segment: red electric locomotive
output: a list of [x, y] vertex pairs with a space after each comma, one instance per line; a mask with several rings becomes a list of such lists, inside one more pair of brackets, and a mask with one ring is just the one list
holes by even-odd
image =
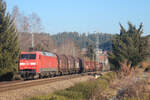
[[58, 65], [57, 56], [55, 54], [46, 52], [41, 52], [37, 51], [35, 52], [21, 52], [19, 63], [19, 71], [22, 77], [25, 78], [34, 78], [38, 77], [36, 78], [43, 76], [41, 77], [45, 76], [55, 74], [58, 72]]

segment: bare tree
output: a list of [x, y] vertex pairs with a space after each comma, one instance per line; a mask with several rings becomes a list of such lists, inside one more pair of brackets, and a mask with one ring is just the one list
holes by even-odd
[[[40, 48], [43, 46], [43, 47], [44, 49], [49, 50], [48, 48], [44, 48], [46, 47], [42, 45], [46, 42], [41, 42], [43, 43], [42, 44], [36, 44], [35, 44], [37, 36], [33, 36], [36, 35], [32, 33], [36, 33], [41, 33], [43, 28], [42, 25], [40, 17], [35, 13], [33, 13], [30, 15], [25, 15], [24, 13], [20, 12], [18, 6], [14, 6], [12, 13], [12, 18], [14, 19], [14, 23], [16, 27], [16, 31], [19, 31], [17, 32], [21, 34], [19, 34], [20, 48], [26, 51], [27, 51], [28, 48], [31, 48], [31, 44], [33, 50], [35, 45], [39, 47], [37, 48]], [[26, 35], [23, 33], [31, 33], [31, 34]], [[46, 41], [48, 40], [44, 40], [42, 41]], [[24, 41], [22, 40], [27, 39]], [[47, 38], [49, 38], [48, 36]]]
[[34, 44], [35, 40], [34, 33], [40, 33], [42, 30], [42, 26], [40, 17], [35, 13], [33, 13], [29, 16], [30, 24], [29, 22], [30, 29], [30, 33], [32, 33], [32, 38], [31, 36], [32, 40], [32, 48], [34, 51], [35, 46], [35, 42]]
[[28, 32], [33, 33], [40, 33], [42, 31], [43, 27], [42, 26], [41, 19], [36, 13], [32, 13], [32, 14], [28, 16], [24, 15], [24, 13], [19, 12], [19, 10], [18, 6], [14, 6], [13, 8], [12, 15], [13, 20], [14, 18], [14, 23], [18, 32], [23, 32], [30, 33]]
[[[36, 34], [34, 35], [36, 39], [35, 42], [35, 47], [38, 51], [38, 48], [40, 51], [42, 46], [42, 50], [47, 51], [52, 51], [54, 48], [54, 42], [49, 34]], [[40, 47], [40, 48], [39, 49], [39, 47]]]
[[57, 53], [61, 54], [70, 55], [74, 56], [74, 57], [76, 56], [80, 56], [80, 49], [75, 43], [72, 39], [66, 39], [68, 40], [64, 40], [62, 44], [56, 48]]
[[14, 19], [14, 23], [18, 32], [22, 32], [26, 33], [24, 32], [28, 33], [29, 31], [29, 18], [28, 17], [23, 14], [25, 13], [20, 13], [19, 10], [18, 6], [14, 6], [12, 13], [12, 18]]
[[19, 11], [18, 6], [15, 6], [13, 7], [12, 16], [16, 29], [18, 30], [18, 26], [16, 25], [18, 25], [17, 18], [18, 20]]
[[29, 31], [30, 26], [29, 25], [29, 20], [27, 16], [22, 16], [21, 27], [21, 32], [28, 33]]
[[35, 33], [40, 33], [42, 30], [42, 25], [40, 17], [35, 13], [32, 13], [29, 17], [30, 23], [29, 24], [30, 28], [30, 32]]
[[14, 18], [14, 23], [16, 28], [18, 32], [21, 32], [21, 26], [22, 20], [21, 22], [22, 18], [22, 14], [20, 14], [18, 6], [17, 5], [13, 7], [12, 16], [13, 20]]

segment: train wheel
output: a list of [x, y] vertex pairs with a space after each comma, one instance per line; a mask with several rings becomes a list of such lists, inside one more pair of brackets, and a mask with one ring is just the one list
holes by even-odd
[[42, 74], [39, 74], [39, 79], [42, 79], [43, 78]]
[[33, 79], [39, 79], [40, 75], [38, 74], [34, 75], [33, 74]]
[[28, 80], [26, 79], [28, 78], [24, 78], [24, 81]]
[[64, 73], [60, 72], [60, 76], [64, 75], [62, 74]]

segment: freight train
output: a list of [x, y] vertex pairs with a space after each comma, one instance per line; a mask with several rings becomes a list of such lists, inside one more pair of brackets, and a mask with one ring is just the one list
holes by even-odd
[[51, 77], [61, 75], [71, 74], [87, 72], [91, 71], [102, 70], [102, 65], [101, 63], [97, 63], [94, 61], [82, 59], [78, 57], [75, 57], [63, 55], [59, 55], [54, 53], [48, 52], [34, 51], [36, 52], [21, 52], [19, 60], [19, 72], [22, 78], [23, 77], [25, 79], [34, 79], [38, 78]]

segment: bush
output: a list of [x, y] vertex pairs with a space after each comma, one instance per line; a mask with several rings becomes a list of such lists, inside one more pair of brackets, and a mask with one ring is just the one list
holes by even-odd
[[150, 94], [149, 96], [145, 96], [141, 99], [135, 97], [133, 98], [126, 97], [121, 99], [122, 100], [150, 100]]
[[0, 81], [11, 81], [13, 78], [14, 73], [13, 72], [9, 72], [0, 76]]
[[67, 98], [69, 98], [69, 100], [83, 100], [83, 96], [82, 92], [73, 91], [63, 90], [65, 91], [60, 91], [53, 94], [56, 94], [58, 96], [63, 96]]
[[91, 98], [89, 97], [93, 94], [91, 93], [95, 93], [93, 92], [95, 91], [97, 87], [97, 83], [95, 81], [93, 82], [86, 82], [77, 84], [74, 86], [66, 90], [71, 91], [73, 91], [78, 92], [82, 94], [84, 98]]
[[[148, 46], [148, 38], [142, 36], [143, 30], [142, 28], [143, 26], [142, 22], [139, 26], [139, 28], [135, 28], [137, 27], [129, 22], [128, 24], [129, 28], [126, 30], [120, 23], [120, 34], [116, 35], [114, 40], [112, 42], [112, 48], [111, 52], [108, 53], [108, 57], [109, 61], [113, 67], [117, 70], [121, 69], [123, 66], [126, 72], [130, 67], [137, 67], [137, 65], [145, 59], [146, 59], [149, 54], [149, 51], [144, 48], [147, 48]], [[124, 66], [128, 66], [129, 67], [124, 67]]]

